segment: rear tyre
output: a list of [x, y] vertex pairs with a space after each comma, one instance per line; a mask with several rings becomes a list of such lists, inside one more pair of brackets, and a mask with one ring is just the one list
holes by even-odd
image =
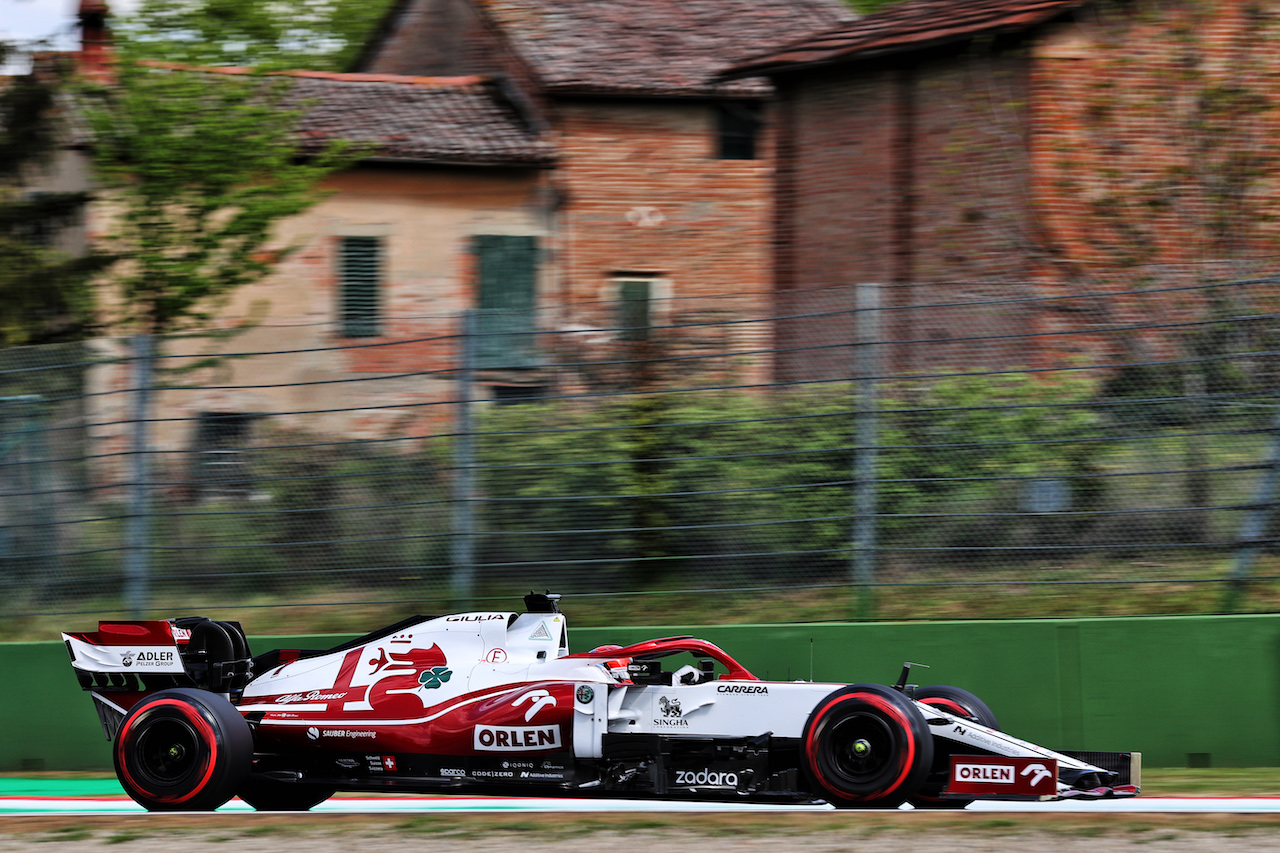
[[240, 798], [255, 809], [261, 811], [306, 811], [330, 798], [336, 791], [332, 788], [303, 783], [283, 782], [259, 776], [250, 775], [241, 786], [238, 792]]
[[855, 684], [835, 691], [819, 702], [806, 724], [803, 736], [803, 763], [815, 792], [838, 807], [897, 807], [915, 792], [927, 777], [933, 762], [933, 739], [923, 716], [911, 701], [892, 688], [874, 684]]
[[131, 798], [151, 811], [194, 810], [214, 810], [229, 800], [240, 787], [252, 766], [253, 742], [249, 726], [233, 705], [220, 695], [196, 689], [179, 688], [157, 692], [139, 701], [122, 720], [113, 750], [115, 769], [122, 785]]
[[[999, 730], [998, 719], [988, 706], [976, 695], [962, 688], [946, 685], [937, 685], [917, 689], [914, 693], [915, 700], [992, 729]], [[934, 768], [916, 795], [910, 797], [910, 803], [917, 809], [964, 809], [973, 799], [943, 799], [940, 794], [947, 784], [952, 752], [944, 749], [935, 751]]]

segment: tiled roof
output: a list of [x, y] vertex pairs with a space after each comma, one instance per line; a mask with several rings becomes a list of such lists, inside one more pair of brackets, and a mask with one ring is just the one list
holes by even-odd
[[1085, 5], [1093, 0], [906, 0], [848, 25], [790, 43], [737, 64], [729, 74], [734, 77], [785, 70], [807, 65], [825, 64], [920, 49], [956, 41], [982, 33], [1021, 31], [1048, 21], [1074, 8]]
[[[331, 140], [343, 140], [366, 146], [372, 157], [387, 160], [486, 165], [551, 165], [556, 159], [555, 147], [529, 128], [489, 79], [480, 76], [440, 78], [371, 74], [348, 74], [308, 71], [283, 72], [283, 76], [295, 78], [284, 105], [302, 111], [298, 127], [306, 150], [319, 151]], [[243, 69], [221, 68], [208, 70], [234, 74], [245, 73]]]
[[397, 77], [390, 75], [333, 74], [299, 72], [289, 100], [305, 105], [299, 129], [311, 146], [332, 138], [371, 145], [379, 158], [453, 163], [549, 165], [555, 161], [555, 146], [538, 136], [505, 100], [491, 81], [481, 77], [447, 78]]
[[531, 65], [548, 92], [562, 94], [653, 95], [762, 94], [770, 90], [763, 80], [718, 81], [714, 75], [728, 65], [781, 44], [857, 19], [839, 0], [473, 0], [503, 32], [511, 45]]

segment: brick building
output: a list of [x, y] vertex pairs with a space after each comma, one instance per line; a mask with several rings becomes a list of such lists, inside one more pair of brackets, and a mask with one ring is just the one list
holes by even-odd
[[[893, 372], [916, 371], [941, 365], [1042, 366], [1088, 355], [1135, 361], [1161, 354], [1168, 342], [1148, 332], [1105, 334], [1100, 330], [1172, 321], [1204, 308], [1206, 298], [1082, 300], [1077, 295], [1183, 286], [1274, 270], [1276, 231], [1265, 211], [1278, 188], [1275, 159], [1266, 156], [1279, 129], [1273, 108], [1280, 71], [1276, 14], [1267, 5], [1238, 0], [1191, 4], [1150, 0], [1116, 3], [1075, 0], [906, 0], [873, 15], [738, 64], [727, 77], [764, 74], [776, 84], [780, 104], [775, 276], [782, 313], [803, 313], [864, 281], [883, 284], [881, 339], [901, 342], [888, 347]], [[822, 374], [848, 367], [808, 356], [781, 362], [783, 376]], [[783, 348], [824, 332], [808, 321], [782, 327]], [[986, 301], [984, 310], [914, 306]], [[1044, 297], [1040, 303], [1009, 303], [1009, 296]]]
[[[655, 354], [709, 355], [702, 363], [747, 384], [763, 380], [771, 365], [765, 356], [734, 357], [770, 341], [768, 324], [721, 325], [711, 334], [700, 320], [768, 316], [771, 309], [772, 145], [767, 126], [771, 85], [759, 78], [722, 83], [714, 75], [729, 63], [770, 46], [852, 19], [837, 0], [711, 0], [634, 3], [614, 0], [406, 0], [395, 4], [352, 73], [290, 72], [293, 102], [303, 108], [298, 133], [314, 147], [336, 138], [363, 146], [361, 162], [328, 178], [323, 201], [278, 226], [279, 245], [295, 249], [269, 278], [236, 291], [217, 313], [221, 327], [242, 330], [215, 344], [195, 337], [167, 342], [167, 356], [261, 353], [249, 358], [224, 359], [157, 396], [154, 442], [180, 466], [187, 450], [220, 452], [248, 442], [263, 426], [351, 438], [409, 438], [447, 431], [454, 415], [461, 312], [478, 308], [477, 394], [491, 400], [661, 382], [662, 370], [621, 366], [663, 362]], [[107, 449], [124, 447], [129, 396], [97, 396], [97, 437]], [[101, 392], [130, 388], [125, 362], [97, 371], [93, 382]], [[126, 356], [124, 340], [103, 340], [103, 356]], [[602, 362], [605, 368], [550, 369], [552, 365]]]
[[[837, 0], [400, 0], [357, 64], [360, 71], [402, 74], [498, 74], [556, 145], [560, 161], [548, 176], [548, 194], [554, 201], [553, 228], [539, 244], [539, 292], [523, 294], [497, 280], [482, 280], [476, 304], [510, 323], [537, 314], [541, 328], [553, 333], [539, 339], [539, 347], [563, 350], [563, 362], [608, 357], [612, 348], [714, 353], [757, 349], [771, 334], [766, 325], [742, 325], [709, 341], [697, 323], [710, 318], [768, 316], [771, 306], [772, 145], [768, 129], [769, 84], [760, 78], [718, 81], [714, 74], [733, 61], [853, 18]], [[742, 382], [760, 381], [768, 372], [766, 359], [736, 360]], [[539, 383], [537, 370], [490, 374], [494, 381]], [[490, 361], [491, 367], [521, 366], [518, 357]], [[631, 382], [652, 377], [612, 376], [603, 381]]]
[[[514, 240], [518, 245], [550, 234], [544, 176], [556, 163], [555, 148], [529, 126], [492, 79], [477, 76], [447, 78], [292, 72], [288, 96], [299, 109], [298, 130], [306, 145], [317, 150], [333, 139], [361, 146], [362, 160], [326, 178], [320, 202], [277, 225], [275, 241], [289, 252], [269, 277], [235, 290], [219, 309], [210, 335], [175, 335], [164, 343], [160, 368], [189, 367], [195, 360], [235, 353], [236, 358], [219, 358], [157, 391], [152, 405], [157, 417], [152, 433], [158, 468], [201, 467], [207, 460], [230, 459], [266, 425], [285, 432], [356, 438], [415, 438], [452, 422], [458, 315], [469, 306], [474, 254], [480, 244]], [[93, 439], [103, 454], [126, 448], [134, 403], [130, 376], [128, 339], [104, 338], [94, 342], [103, 363], [91, 373]], [[108, 231], [109, 202], [90, 225]]]

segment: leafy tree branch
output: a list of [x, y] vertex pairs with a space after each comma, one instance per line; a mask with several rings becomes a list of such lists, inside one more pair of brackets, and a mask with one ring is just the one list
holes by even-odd
[[100, 174], [112, 191], [114, 225], [108, 241], [121, 260], [111, 272], [126, 320], [148, 333], [162, 333], [207, 320], [223, 296], [268, 274], [282, 255], [271, 243], [273, 224], [306, 209], [320, 198], [319, 181], [347, 161], [339, 150], [304, 160], [293, 128], [296, 113], [278, 108], [288, 81], [258, 76], [243, 77], [166, 69], [133, 61], [120, 62], [116, 84], [94, 92], [90, 111]]

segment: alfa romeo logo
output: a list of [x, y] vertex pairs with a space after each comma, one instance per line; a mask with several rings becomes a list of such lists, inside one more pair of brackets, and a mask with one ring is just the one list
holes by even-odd
[[452, 672], [446, 667], [438, 666], [422, 672], [418, 679], [423, 688], [428, 689], [433, 689], [441, 687], [443, 683], [448, 682], [452, 676]]
[[577, 687], [576, 694], [576, 698], [579, 703], [584, 704], [588, 704], [592, 702], [594, 698], [594, 691], [591, 686], [584, 684]]

